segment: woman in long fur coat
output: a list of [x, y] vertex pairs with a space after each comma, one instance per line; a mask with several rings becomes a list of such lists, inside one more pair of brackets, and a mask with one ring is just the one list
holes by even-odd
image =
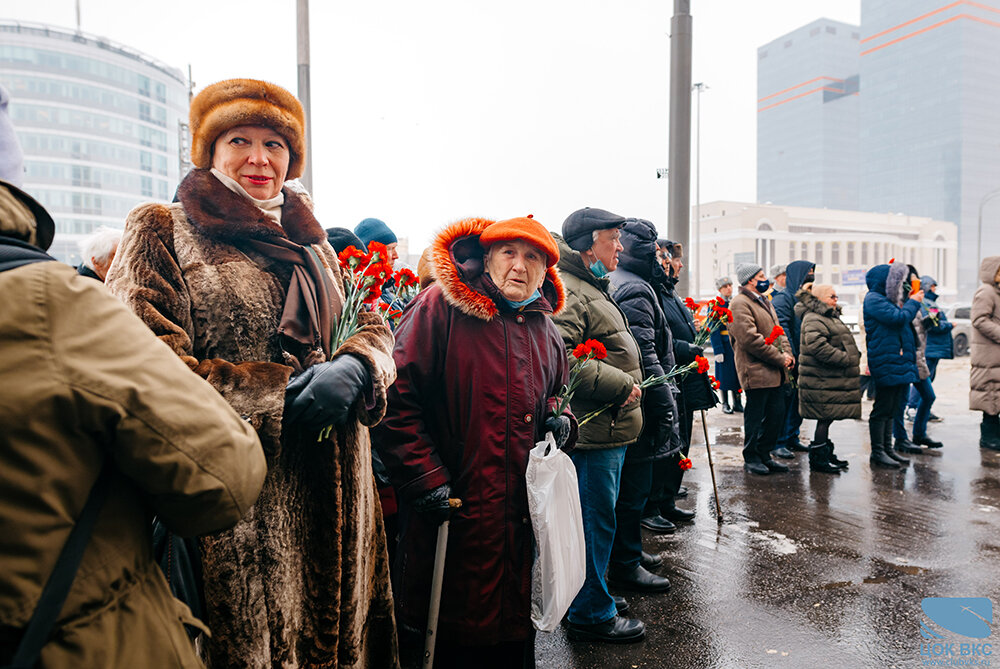
[[[183, 179], [174, 205], [144, 204], [131, 213], [108, 285], [193, 371], [209, 381], [258, 432], [268, 462], [268, 474], [258, 502], [234, 529], [201, 539], [206, 617], [213, 636], [205, 641], [202, 657], [210, 667], [395, 667], [398, 659], [383, 523], [373, 477], [368, 429], [384, 414], [386, 388], [395, 381], [391, 333], [378, 316], [362, 313], [362, 329], [333, 351], [329, 327], [342, 310], [344, 289], [337, 259], [305, 198], [284, 186], [284, 180], [301, 175], [305, 149], [302, 107], [290, 93], [265, 81], [229, 80], [209, 86], [192, 101], [190, 120], [194, 169]], [[320, 441], [318, 436], [327, 424], [335, 427]]]

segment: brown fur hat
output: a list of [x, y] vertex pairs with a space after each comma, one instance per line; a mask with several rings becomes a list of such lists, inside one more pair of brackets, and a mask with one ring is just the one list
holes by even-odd
[[295, 179], [302, 175], [306, 156], [304, 115], [301, 103], [288, 90], [268, 82], [249, 79], [229, 79], [212, 84], [201, 91], [191, 102], [189, 117], [191, 137], [191, 155], [193, 164], [199, 168], [211, 168], [213, 146], [220, 135], [232, 128], [247, 125], [264, 126], [274, 130], [288, 141], [291, 155], [286, 179]]

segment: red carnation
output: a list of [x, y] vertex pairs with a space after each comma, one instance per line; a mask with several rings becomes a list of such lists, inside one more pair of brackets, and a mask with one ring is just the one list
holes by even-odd
[[687, 470], [692, 468], [693, 464], [690, 458], [684, 458], [680, 459], [678, 463], [680, 470]]
[[338, 261], [343, 268], [351, 272], [365, 260], [366, 255], [354, 246], [349, 246], [338, 254]]
[[588, 357], [592, 351], [591, 347], [587, 343], [583, 343], [576, 346], [573, 351], [573, 356], [578, 359], [582, 359]]
[[695, 360], [697, 363], [697, 373], [702, 374], [706, 373], [709, 369], [710, 365], [709, 361], [703, 356], [696, 356]]
[[604, 344], [594, 339], [590, 339], [585, 342], [585, 345], [589, 346], [593, 352], [593, 357], [599, 360], [604, 360], [607, 356], [607, 351]]
[[418, 277], [408, 268], [401, 268], [393, 277], [397, 286], [404, 288], [417, 285], [419, 281]]
[[709, 379], [710, 384], [713, 389], [719, 389], [720, 385], [721, 385], [717, 378], [711, 375], [710, 374]]
[[684, 300], [686, 306], [693, 312], [697, 311], [698, 306], [693, 299], [689, 297], [685, 297]]
[[368, 258], [370, 262], [377, 263], [388, 263], [390, 256], [386, 246], [379, 242], [373, 241], [368, 243]]

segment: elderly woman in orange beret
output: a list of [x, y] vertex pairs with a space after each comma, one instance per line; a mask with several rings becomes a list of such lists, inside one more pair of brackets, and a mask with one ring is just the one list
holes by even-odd
[[[206, 379], [259, 434], [269, 470], [259, 500], [235, 529], [201, 539], [206, 621], [213, 634], [204, 644], [204, 660], [212, 667], [394, 667], [398, 663], [383, 523], [372, 473], [368, 427], [382, 419], [386, 389], [395, 379], [390, 331], [376, 314], [362, 314], [360, 331], [337, 348], [331, 343], [331, 325], [343, 310], [344, 286], [335, 254], [306, 199], [284, 184], [301, 174], [306, 157], [302, 106], [288, 91], [267, 82], [236, 78], [208, 86], [191, 102], [192, 169], [180, 184], [177, 203], [141, 205], [131, 213], [107, 284], [194, 372]], [[208, 460], [202, 464], [209, 471], [218, 464]]]
[[[534, 630], [530, 619], [530, 588], [533, 545], [525, 479], [529, 451], [550, 429], [563, 446], [576, 440], [570, 412], [555, 418], [556, 397], [567, 378], [568, 363], [562, 341], [549, 316], [564, 305], [563, 286], [555, 268], [560, 253], [549, 232], [530, 217], [497, 222], [473, 218], [452, 224], [437, 236], [432, 248], [434, 282], [409, 304], [397, 329], [394, 355], [399, 377], [389, 392], [386, 418], [376, 430], [377, 445], [401, 500], [401, 537], [394, 581], [402, 629], [421, 630], [425, 626], [437, 527], [446, 517], [452, 520], [441, 603], [435, 667], [532, 667]], [[462, 499], [462, 507], [453, 513], [448, 504], [449, 496]]]

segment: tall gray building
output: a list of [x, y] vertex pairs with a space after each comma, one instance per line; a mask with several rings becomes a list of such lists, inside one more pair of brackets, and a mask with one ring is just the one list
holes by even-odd
[[860, 37], [859, 27], [826, 19], [819, 19], [758, 48], [758, 111], [757, 196], [759, 202], [834, 209], [853, 210], [858, 209], [858, 45]]
[[[860, 207], [868, 211], [893, 211], [955, 222], [958, 226], [959, 295], [968, 298], [978, 283], [977, 217], [984, 197], [1000, 185], [1000, 0], [947, 2], [943, 0], [862, 0], [862, 39], [860, 43], [861, 117]], [[1000, 254], [1000, 196], [983, 207], [982, 255]]]
[[79, 242], [97, 226], [122, 227], [131, 208], [150, 200], [170, 201], [180, 177], [184, 124], [187, 120], [188, 83], [180, 71], [164, 65], [132, 49], [101, 38], [42, 25], [0, 22], [0, 81], [11, 93], [10, 113], [25, 155], [24, 188], [50, 210], [56, 223], [56, 236], [50, 252], [58, 258], [76, 265], [79, 261]]

